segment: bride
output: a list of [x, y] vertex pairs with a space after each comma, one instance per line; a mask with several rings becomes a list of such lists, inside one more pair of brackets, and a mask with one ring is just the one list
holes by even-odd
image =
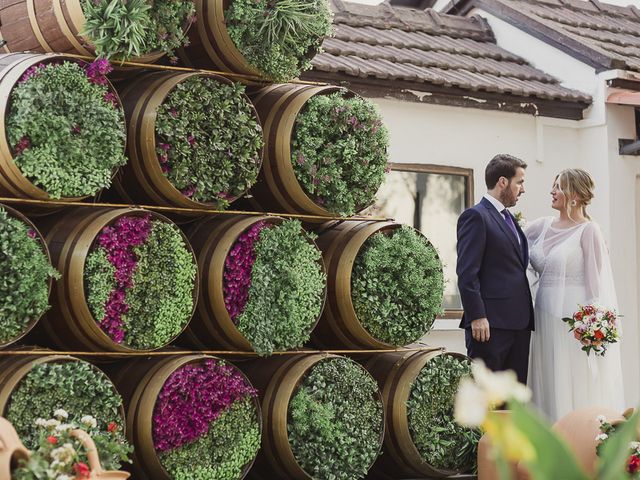
[[589, 173], [580, 169], [567, 169], [557, 175], [551, 192], [552, 208], [559, 211], [559, 217], [544, 217], [531, 222], [525, 230], [529, 243], [531, 265], [537, 276], [537, 292], [535, 298], [535, 315], [536, 329], [532, 336], [529, 380], [533, 393], [533, 402], [553, 421], [578, 408], [595, 405], [608, 407], [620, 412], [624, 409], [624, 398], [619, 343], [611, 344], [603, 357], [581, 351], [582, 346], [569, 331], [569, 326], [562, 321], [562, 317], [571, 317], [581, 305], [595, 304], [610, 309], [618, 309], [608, 251], [598, 225], [591, 220], [585, 209], [593, 197], [594, 181]]

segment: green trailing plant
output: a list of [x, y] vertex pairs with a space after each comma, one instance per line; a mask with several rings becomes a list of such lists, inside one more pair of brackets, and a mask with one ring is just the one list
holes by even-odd
[[360, 322], [373, 337], [388, 344], [402, 346], [416, 341], [429, 331], [437, 314], [442, 311], [444, 280], [441, 262], [435, 249], [426, 238], [410, 227], [402, 226], [389, 235], [379, 231], [366, 241], [357, 256], [352, 271], [351, 285], [353, 306]]
[[288, 435], [292, 450], [298, 463], [313, 479], [352, 480], [363, 478], [378, 455], [382, 440], [383, 424], [383, 407], [378, 395], [377, 383], [361, 366], [346, 358], [328, 358], [314, 365], [302, 380], [289, 404]]
[[163, 173], [174, 186], [194, 201], [212, 203], [219, 209], [227, 208], [230, 201], [240, 196], [254, 184], [257, 178], [261, 162], [262, 130], [253, 108], [244, 93], [245, 87], [237, 83], [230, 85], [206, 76], [193, 76], [175, 86], [158, 110], [155, 126], [156, 130], [156, 151]]
[[298, 181], [309, 196], [318, 204], [335, 214], [350, 216], [375, 202], [375, 195], [384, 180], [388, 159], [388, 132], [377, 109], [372, 102], [359, 96], [349, 97], [342, 91], [327, 95], [317, 95], [308, 100], [296, 118], [291, 142], [292, 164]]
[[59, 274], [52, 266], [35, 231], [19, 219], [10, 216], [4, 208], [0, 205], [0, 344], [8, 342], [22, 334], [31, 322], [39, 318], [49, 307], [48, 299], [50, 278], [59, 278]]
[[298, 76], [301, 72], [311, 67], [310, 59], [319, 51], [323, 38], [332, 34], [332, 14], [327, 0], [232, 0], [224, 14], [228, 32], [237, 49], [241, 52], [249, 65], [260, 71], [262, 75], [273, 81], [286, 82]]
[[314, 235], [304, 231], [298, 220], [286, 220], [280, 225], [263, 229], [255, 246], [256, 258], [251, 270], [251, 283], [246, 307], [237, 319], [238, 330], [249, 340], [255, 351], [262, 355], [270, 355], [275, 350], [284, 350], [302, 346], [310, 338], [310, 332], [321, 311], [326, 278], [321, 266], [321, 253], [310, 240], [316, 239]]
[[261, 439], [256, 409], [252, 399], [248, 398], [234, 403], [226, 410], [211, 424], [207, 436], [179, 449], [169, 451], [160, 455], [161, 462], [173, 480], [236, 480], [242, 478], [243, 470], [253, 459], [260, 446]]
[[24, 444], [29, 448], [36, 448], [38, 441], [38, 431], [36, 420], [50, 417], [51, 413], [61, 409], [67, 412], [69, 422], [81, 422], [83, 415], [90, 415], [96, 419], [96, 428], [102, 431], [116, 431], [121, 443], [125, 444], [123, 432], [124, 419], [122, 415], [122, 399], [107, 376], [91, 364], [78, 360], [58, 362], [48, 362], [35, 365], [23, 378], [12, 392], [4, 415], [13, 425]]
[[115, 169], [127, 163], [124, 155], [125, 135], [125, 124], [123, 111], [104, 77], [91, 74], [90, 66], [86, 69], [74, 62], [38, 64], [28, 70], [11, 91], [9, 111], [7, 117], [7, 136], [12, 150], [14, 162], [26, 178], [54, 198], [92, 195], [109, 186]]
[[83, 0], [82, 7], [85, 18], [85, 22], [81, 35], [86, 36], [94, 46], [97, 56], [112, 59], [124, 60], [158, 51], [168, 54], [171, 61], [176, 61], [175, 50], [187, 44], [186, 31], [189, 25], [195, 21], [195, 6], [192, 0], [183, 1], [167, 0]]
[[475, 469], [477, 448], [481, 433], [479, 429], [461, 427], [455, 422], [453, 416], [454, 401], [460, 379], [471, 375], [470, 362], [466, 359], [461, 359], [452, 355], [442, 354], [428, 361], [416, 378], [412, 385], [407, 404], [407, 412], [409, 428], [414, 443], [424, 461], [435, 468], [461, 472]]

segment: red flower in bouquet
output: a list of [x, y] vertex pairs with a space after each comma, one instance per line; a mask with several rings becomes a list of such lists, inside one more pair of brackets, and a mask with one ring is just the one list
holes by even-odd
[[564, 322], [568, 323], [570, 327], [569, 331], [582, 345], [582, 350], [589, 355], [592, 350], [598, 355], [604, 355], [609, 344], [618, 342], [619, 334], [617, 326], [617, 320], [618, 316], [615, 311], [606, 309], [595, 305], [586, 305], [581, 307], [569, 318], [562, 318]]

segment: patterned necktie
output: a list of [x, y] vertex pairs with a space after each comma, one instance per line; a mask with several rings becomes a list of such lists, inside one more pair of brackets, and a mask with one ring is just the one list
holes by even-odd
[[520, 241], [519, 236], [514, 222], [511, 216], [507, 210], [508, 209], [505, 209], [501, 212], [503, 215], [506, 223], [509, 227], [512, 232], [515, 236], [519, 243]]

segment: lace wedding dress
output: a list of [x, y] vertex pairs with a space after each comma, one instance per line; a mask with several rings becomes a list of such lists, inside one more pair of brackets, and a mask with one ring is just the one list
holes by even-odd
[[604, 356], [586, 355], [562, 318], [572, 316], [579, 306], [594, 303], [610, 309], [618, 309], [608, 252], [598, 225], [592, 222], [583, 223], [567, 229], [557, 229], [552, 226], [553, 217], [545, 217], [532, 222], [525, 230], [529, 242], [531, 267], [536, 272], [532, 287], [535, 294], [535, 331], [532, 335], [531, 355], [529, 367], [529, 383], [533, 393], [533, 403], [553, 421], [576, 409], [586, 406], [604, 406], [622, 412], [624, 408], [624, 401], [620, 351], [620, 341], [609, 346]]

